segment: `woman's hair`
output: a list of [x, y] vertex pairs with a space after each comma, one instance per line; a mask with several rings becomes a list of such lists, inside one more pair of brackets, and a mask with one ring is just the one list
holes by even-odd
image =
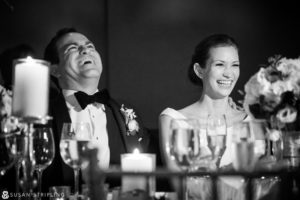
[[196, 46], [193, 54], [191, 63], [188, 70], [188, 76], [192, 83], [196, 84], [197, 85], [202, 86], [202, 79], [201, 79], [195, 74], [194, 69], [194, 64], [197, 63], [203, 68], [206, 66], [206, 63], [209, 58], [210, 54], [210, 49], [217, 47], [228, 46], [232, 46], [238, 49], [238, 45], [235, 40], [231, 37], [225, 34], [214, 34], [209, 36], [204, 39]]

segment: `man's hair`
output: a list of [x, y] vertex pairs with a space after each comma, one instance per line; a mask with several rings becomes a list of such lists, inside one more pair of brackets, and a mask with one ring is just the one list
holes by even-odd
[[59, 57], [58, 53], [57, 44], [58, 40], [59, 40], [67, 34], [69, 33], [78, 32], [75, 28], [71, 27], [69, 28], [63, 28], [57, 31], [55, 36], [53, 37], [46, 47], [44, 53], [44, 59], [51, 63], [52, 64], [58, 64], [59, 62]]

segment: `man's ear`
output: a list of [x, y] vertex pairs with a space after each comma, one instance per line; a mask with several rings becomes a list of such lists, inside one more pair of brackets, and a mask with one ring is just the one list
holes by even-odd
[[193, 67], [195, 73], [201, 80], [203, 77], [204, 73], [204, 69], [197, 63], [195, 63]]
[[58, 69], [59, 65], [58, 67], [58, 64], [52, 64], [50, 67], [50, 71], [51, 75], [56, 76], [54, 77], [59, 78], [60, 77], [60, 73]]

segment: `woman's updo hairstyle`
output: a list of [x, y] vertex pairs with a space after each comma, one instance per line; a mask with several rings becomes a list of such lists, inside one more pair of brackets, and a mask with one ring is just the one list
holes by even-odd
[[209, 58], [210, 49], [213, 48], [223, 46], [232, 46], [236, 48], [238, 51], [238, 46], [235, 40], [231, 37], [225, 34], [214, 34], [207, 37], [198, 44], [195, 48], [192, 58], [191, 63], [188, 70], [188, 76], [192, 83], [196, 84], [197, 85], [202, 86], [202, 79], [201, 79], [195, 74], [194, 69], [194, 64], [197, 63], [203, 68], [206, 66], [206, 63]]

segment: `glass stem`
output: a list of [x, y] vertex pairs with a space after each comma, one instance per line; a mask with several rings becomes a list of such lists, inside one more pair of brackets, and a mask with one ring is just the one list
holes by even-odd
[[[42, 170], [40, 169], [37, 170], [38, 185], [38, 193], [41, 193], [42, 191]], [[41, 197], [37, 198], [40, 199], [41, 199]]]
[[74, 168], [74, 184], [75, 182], [74, 187], [74, 192], [76, 199], [79, 193], [79, 172], [80, 168], [76, 168], [75, 170]]
[[[19, 193], [20, 189], [19, 188], [19, 183], [20, 169], [21, 164], [20, 157], [17, 161], [15, 168], [16, 172], [15, 183], [16, 183], [15, 187], [16, 193]], [[19, 196], [18, 199], [20, 199]]]
[[[181, 195], [182, 198], [180, 199], [187, 200], [188, 200], [188, 196], [187, 183], [187, 178], [189, 178], [185, 175], [186, 176], [182, 177], [181, 181], [182, 195], [181, 193], [182, 197]], [[189, 170], [186, 170], [187, 173]]]

